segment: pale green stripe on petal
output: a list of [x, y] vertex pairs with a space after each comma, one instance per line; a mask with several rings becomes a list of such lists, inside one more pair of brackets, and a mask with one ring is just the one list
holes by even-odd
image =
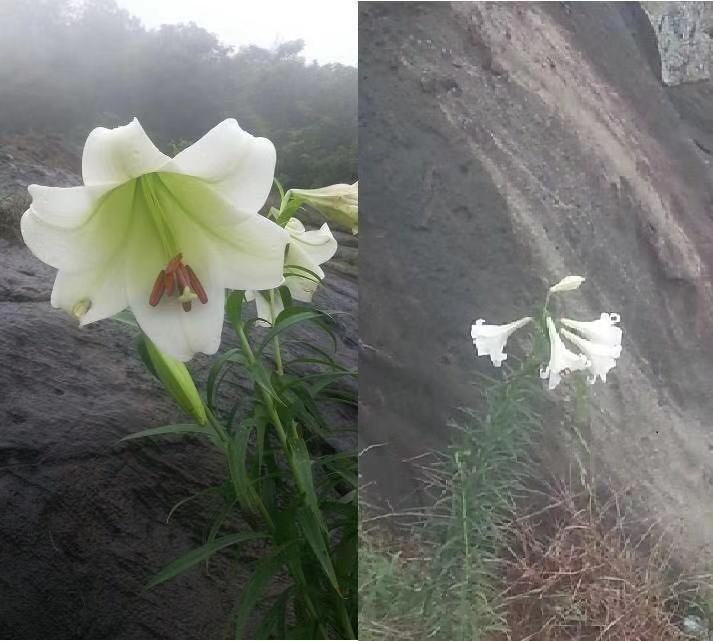
[[128, 301], [140, 327], [161, 351], [180, 361], [188, 361], [197, 351], [209, 354], [215, 353], [219, 347], [223, 322], [224, 306], [224, 287], [218, 267], [213, 259], [214, 251], [209, 241], [190, 220], [182, 219], [173, 230], [184, 257], [184, 262], [190, 265], [199, 276], [208, 296], [208, 303], [193, 302], [191, 311], [185, 313], [176, 297], [163, 297], [156, 307], [149, 306], [149, 297], [156, 275], [165, 266], [164, 249], [148, 212], [143, 215], [139, 211], [133, 226], [126, 267]]

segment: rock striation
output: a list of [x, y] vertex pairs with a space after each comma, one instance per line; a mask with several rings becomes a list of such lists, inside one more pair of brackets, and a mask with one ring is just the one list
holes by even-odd
[[[659, 79], [656, 37], [644, 10], [636, 3], [454, 3], [361, 4], [360, 49], [360, 145], [362, 238], [360, 328], [361, 405], [360, 409], [361, 469], [368, 499], [397, 506], [419, 504], [417, 456], [449, 443], [448, 419], [458, 417], [458, 407], [477, 407], [476, 372], [494, 373], [487, 359], [476, 360], [468, 332], [477, 317], [501, 324], [524, 316], [539, 304], [548, 285], [571, 273], [588, 277], [586, 287], [566, 297], [567, 316], [587, 320], [605, 311], [622, 313], [623, 355], [606, 385], [592, 386], [590, 443], [597, 478], [617, 487], [634, 487], [646, 513], [660, 519], [676, 536], [683, 554], [697, 561], [713, 561], [713, 394], [713, 175], [711, 171], [711, 82], [668, 88]], [[546, 450], [552, 470], [568, 473], [575, 468], [574, 441], [568, 421], [556, 413], [546, 420]], [[553, 408], [562, 407], [561, 392], [551, 397]]]

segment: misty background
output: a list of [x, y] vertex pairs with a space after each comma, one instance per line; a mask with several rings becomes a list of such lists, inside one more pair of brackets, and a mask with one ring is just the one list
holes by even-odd
[[[303, 40], [290, 40], [268, 49], [252, 45], [236, 48], [220, 42], [217, 37], [195, 23], [167, 24], [147, 30], [140, 20], [111, 0], [91, 0], [79, 3], [66, 0], [42, 0], [35, 2], [0, 0], [0, 144], [25, 139], [37, 155], [46, 147], [46, 158], [77, 168], [83, 142], [90, 130], [97, 126], [113, 127], [127, 123], [135, 115], [162, 151], [171, 155], [193, 142], [226, 117], [235, 117], [248, 132], [270, 138], [277, 148], [278, 162], [277, 175], [285, 186], [313, 187], [356, 180], [357, 134], [357, 79], [355, 67], [334, 63], [305, 62]], [[279, 21], [279, 7], [274, 18]]]

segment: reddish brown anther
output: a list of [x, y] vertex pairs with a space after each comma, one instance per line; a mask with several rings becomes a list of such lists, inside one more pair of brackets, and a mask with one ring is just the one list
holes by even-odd
[[182, 261], [182, 255], [183, 254], [179, 253], [171, 259], [167, 265], [165, 271], [170, 274], [176, 271], [177, 268], [181, 265]]
[[165, 280], [165, 294], [169, 297], [173, 296], [175, 289], [175, 281], [176, 283], [175, 274], [172, 272], [166, 271]]
[[166, 272], [163, 270], [161, 270], [154, 284], [149, 300], [150, 305], [155, 307], [160, 301], [164, 293], [165, 289], [165, 282]]
[[207, 294], [202, 284], [195, 273], [189, 265], [185, 265], [185, 269], [188, 275], [191, 289], [194, 291], [201, 303], [205, 304], [208, 300]]
[[155, 282], [149, 298], [150, 306], [157, 306], [165, 294], [168, 298], [176, 296], [181, 304], [184, 311], [189, 312], [192, 307], [191, 299], [197, 299], [204, 304], [208, 302], [208, 296], [198, 277], [191, 267], [182, 263], [182, 254], [178, 253], [167, 264], [165, 269], [161, 270]]
[[186, 287], [190, 287], [190, 280], [187, 272], [183, 264], [179, 264], [175, 271], [179, 294], [183, 292]]

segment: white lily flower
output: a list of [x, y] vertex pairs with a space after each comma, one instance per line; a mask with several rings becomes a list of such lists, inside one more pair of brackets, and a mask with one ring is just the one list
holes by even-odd
[[614, 345], [596, 342], [585, 339], [571, 332], [566, 329], [562, 329], [562, 335], [576, 345], [586, 356], [589, 361], [588, 367], [592, 375], [588, 379], [589, 384], [593, 384], [598, 377], [605, 382], [607, 372], [616, 365], [616, 359], [621, 355], [621, 345]]
[[349, 230], [354, 234], [358, 234], [358, 181], [351, 185], [345, 184], [337, 184], [317, 189], [292, 189], [288, 192], [294, 197], [307, 203], [317, 209], [330, 221]]
[[503, 325], [486, 325], [484, 319], [479, 319], [472, 325], [471, 336], [475, 345], [478, 356], [490, 356], [492, 362], [495, 367], [500, 367], [503, 361], [508, 358], [504, 351], [507, 341], [511, 334], [531, 321], [532, 317], [525, 317], [517, 321]]
[[550, 293], [555, 293], [575, 290], [578, 289], [585, 280], [585, 278], [577, 275], [569, 275], [548, 289]]
[[[291, 218], [285, 227], [290, 237], [285, 262], [285, 284], [289, 289], [291, 296], [297, 301], [310, 302], [319, 283], [326, 276], [320, 266], [333, 257], [337, 249], [337, 242], [326, 223], [320, 229], [307, 231], [302, 222], [295, 218]], [[273, 324], [275, 319], [284, 308], [279, 292], [273, 293], [271, 302], [267, 292], [246, 291], [246, 301], [256, 300], [258, 317], [266, 322], [257, 321], [259, 325], [265, 326]]]
[[559, 321], [564, 325], [575, 330], [591, 341], [614, 347], [621, 346], [622, 334], [622, 330], [616, 326], [620, 321], [620, 315], [616, 313], [602, 313], [599, 319], [592, 321], [584, 322], [563, 318]]
[[555, 389], [561, 380], [561, 373], [565, 371], [572, 371], [584, 369], [590, 366], [590, 362], [584, 354], [576, 354], [568, 349], [561, 339], [552, 319], [548, 316], [546, 320], [549, 335], [550, 345], [550, 359], [546, 368], [540, 372], [541, 378], [549, 378], [548, 387], [551, 390]]
[[225, 120], [173, 159], [158, 151], [135, 118], [130, 124], [113, 129], [97, 128], [88, 135], [82, 158], [83, 187], [59, 188], [30, 185], [32, 204], [22, 217], [22, 235], [30, 250], [44, 262], [58, 269], [50, 303], [77, 316], [81, 326], [103, 319], [130, 307], [143, 331], [161, 351], [181, 361], [189, 360], [196, 352], [214, 353], [219, 345], [223, 322], [225, 289], [271, 289], [281, 284], [284, 252], [289, 235], [275, 223], [258, 214], [271, 189], [275, 164], [275, 148], [268, 139], [254, 137], [241, 129], [234, 119]]

